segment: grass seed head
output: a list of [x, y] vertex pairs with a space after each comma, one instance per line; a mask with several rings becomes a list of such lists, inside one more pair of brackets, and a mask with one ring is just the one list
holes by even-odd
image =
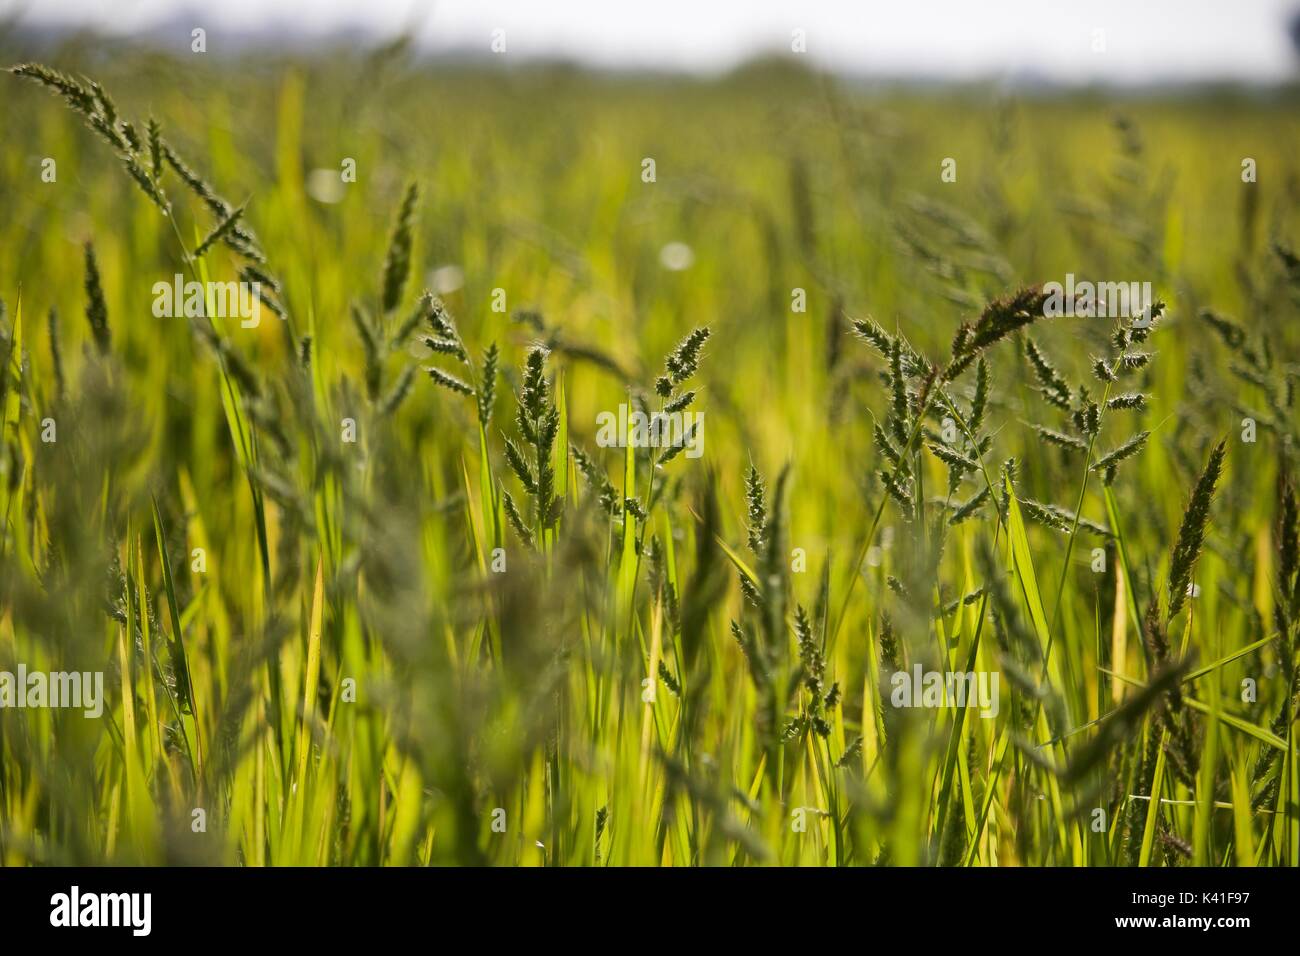
[[1210, 515], [1210, 506], [1221, 474], [1227, 443], [1221, 440], [1213, 449], [1194, 490], [1181, 524], [1177, 542], [1172, 553], [1168, 585], [1168, 617], [1173, 618], [1185, 603], [1192, 572], [1201, 550]]
[[414, 214], [419, 192], [417, 184], [413, 182], [407, 186], [393, 230], [383, 267], [381, 309], [386, 313], [393, 311], [400, 304], [404, 287], [410, 271]]
[[102, 289], [100, 275], [93, 245], [88, 241], [84, 247], [85, 270], [86, 314], [97, 349], [101, 355], [107, 355], [111, 345], [111, 338], [108, 322], [108, 310]]

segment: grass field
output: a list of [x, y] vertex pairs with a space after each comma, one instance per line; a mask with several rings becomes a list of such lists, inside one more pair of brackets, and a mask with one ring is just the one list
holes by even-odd
[[[0, 269], [3, 444], [0, 460], [0, 670], [103, 672], [104, 710], [0, 708], [0, 859], [7, 865], [78, 863], [633, 865], [1296, 865], [1300, 860], [1300, 543], [1295, 491], [1300, 367], [1300, 137], [1296, 91], [1013, 95], [987, 87], [855, 88], [773, 60], [712, 80], [421, 65], [400, 44], [366, 55], [238, 62], [70, 47], [46, 59], [62, 73], [0, 74]], [[1045, 318], [1041, 285], [1067, 278], [1152, 283], [1157, 319]], [[703, 412], [700, 455], [598, 444], [598, 416], [626, 405]], [[155, 283], [236, 281], [245, 268], [266, 297], [257, 325], [220, 314], [211, 285], [193, 315], [155, 316]], [[917, 669], [997, 677], [996, 716], [953, 703], [897, 707], [895, 675]]]

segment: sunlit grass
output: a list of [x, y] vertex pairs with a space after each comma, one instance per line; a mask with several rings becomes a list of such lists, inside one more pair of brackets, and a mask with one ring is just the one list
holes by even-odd
[[[134, 57], [85, 67], [116, 99], [81, 104], [99, 132], [27, 79], [0, 79], [8, 145], [0, 155], [4, 383], [0, 669], [105, 671], [106, 712], [0, 709], [0, 858], [6, 863], [709, 865], [1295, 865], [1300, 859], [1300, 777], [1296, 776], [1297, 516], [1287, 472], [1296, 455], [1296, 315], [1294, 98], [1011, 102], [979, 90], [876, 95], [770, 63], [712, 83], [417, 69], [390, 51], [381, 58], [234, 67]], [[1152, 331], [1110, 319], [1044, 319], [1036, 286], [1067, 275], [1153, 283], [1165, 306]], [[653, 411], [682, 402], [705, 414], [703, 457], [597, 445], [596, 415], [626, 403]], [[252, 266], [271, 300], [255, 329], [220, 317], [210, 290], [199, 317], [154, 318], [154, 282], [233, 280]], [[892, 706], [890, 675], [914, 667], [1000, 674], [1000, 712]], [[358, 175], [337, 194], [320, 183], [352, 160]], [[1258, 161], [1259, 182], [1242, 182], [1242, 157]]]

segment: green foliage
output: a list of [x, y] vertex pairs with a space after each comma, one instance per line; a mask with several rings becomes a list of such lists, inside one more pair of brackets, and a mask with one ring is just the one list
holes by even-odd
[[[1300, 710], [1300, 509], [1295, 500], [1298, 279], [1291, 93], [1207, 102], [1134, 97], [1114, 127], [1092, 97], [984, 104], [978, 90], [879, 93], [768, 64], [711, 82], [611, 80], [570, 72], [503, 73], [356, 60], [194, 64], [123, 56], [99, 63], [100, 82], [28, 63], [0, 82], [6, 137], [0, 315], [0, 669], [103, 671], [106, 713], [0, 708], [0, 862], [402, 865], [1059, 865], [1300, 864], [1295, 714]], [[188, 321], [151, 317], [152, 287], [180, 273], [193, 280], [258, 282], [270, 316], [254, 329], [205, 313]], [[1047, 318], [1044, 284], [1066, 276], [1151, 281], [1163, 295], [1146, 320]], [[601, 448], [596, 417], [623, 404], [648, 414], [705, 413], [703, 459], [668, 446]], [[894, 706], [895, 678], [915, 669], [1000, 676], [1000, 709]], [[1250, 185], [1229, 176], [1245, 139], [1269, 175]], [[695, 264], [672, 272], [658, 254], [670, 240], [689, 244]], [[963, 155], [962, 183], [942, 183], [934, 156]], [[58, 184], [39, 183], [31, 157], [58, 156]], [[358, 179], [334, 189], [339, 155], [356, 159]], [[790, 288], [806, 289], [810, 311], [789, 315]], [[648, 149], [659, 162], [655, 184], [636, 175]], [[193, 806], [209, 811], [204, 838], [190, 830]], [[806, 830], [790, 826], [793, 807], [812, 808]], [[521, 308], [496, 312], [497, 289]]]

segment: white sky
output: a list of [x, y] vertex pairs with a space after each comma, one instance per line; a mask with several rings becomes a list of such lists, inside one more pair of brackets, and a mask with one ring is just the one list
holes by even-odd
[[[18, 12], [26, 21], [91, 25], [126, 33], [181, 14], [214, 34], [222, 28], [258, 28], [312, 34], [356, 24], [382, 34], [412, 24], [426, 49], [488, 50], [493, 29], [504, 29], [509, 57], [565, 56], [596, 65], [706, 70], [725, 68], [759, 51], [789, 50], [794, 28], [806, 30], [807, 54], [823, 66], [853, 72], [966, 78], [1032, 74], [1067, 82], [1211, 79], [1276, 80], [1300, 74], [1300, 63], [1285, 34], [1287, 16], [1300, 8], [1298, 0], [857, 0], [421, 0], [0, 0], [0, 13]], [[1105, 52], [1093, 52], [1094, 30], [1104, 30]]]

